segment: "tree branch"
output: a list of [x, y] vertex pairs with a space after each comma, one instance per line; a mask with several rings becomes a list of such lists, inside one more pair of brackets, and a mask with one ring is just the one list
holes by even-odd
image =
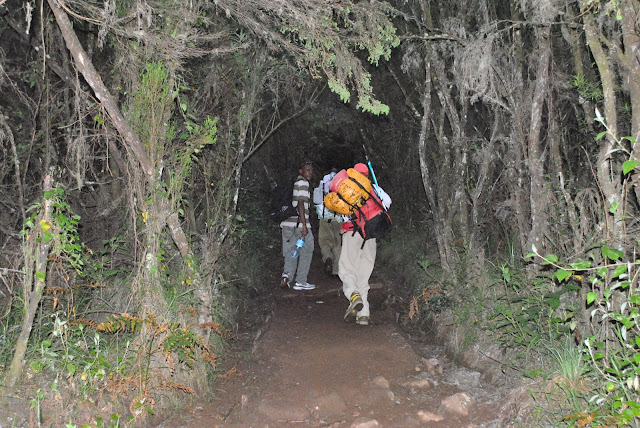
[[281, 120], [276, 124], [272, 125], [270, 129], [263, 135], [259, 143], [253, 146], [243, 159], [241, 163], [245, 163], [275, 132], [283, 125], [301, 114], [313, 105], [314, 102], [322, 92], [325, 89], [323, 89], [318, 92], [315, 89], [312, 94], [307, 101], [304, 106], [290, 115]]
[[153, 174], [154, 168], [147, 154], [146, 149], [137, 135], [129, 125], [120, 111], [115, 100], [107, 89], [89, 57], [84, 50], [77, 37], [66, 14], [60, 7], [57, 0], [47, 0], [54, 14], [67, 46], [79, 70], [93, 90], [96, 96], [101, 102], [115, 126], [123, 138], [128, 147], [133, 151], [145, 174], [148, 182], [152, 183], [154, 179]]

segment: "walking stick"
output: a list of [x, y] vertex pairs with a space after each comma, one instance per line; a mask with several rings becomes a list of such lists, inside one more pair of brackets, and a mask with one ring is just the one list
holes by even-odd
[[363, 148], [367, 165], [370, 171], [373, 182], [377, 187], [379, 187], [378, 184], [377, 179], [374, 172], [372, 164], [368, 156], [368, 154], [365, 146], [363, 143]]

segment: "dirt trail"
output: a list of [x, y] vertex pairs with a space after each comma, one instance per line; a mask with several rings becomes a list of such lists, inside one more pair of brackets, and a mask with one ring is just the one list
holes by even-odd
[[394, 311], [385, 307], [386, 286], [372, 277], [370, 296], [373, 323], [368, 327], [342, 321], [347, 301], [340, 293], [341, 281], [318, 272], [318, 266], [313, 266], [310, 279], [320, 279], [317, 290], [303, 292], [275, 290], [273, 307], [264, 318], [262, 327], [245, 342], [244, 358], [235, 361], [226, 379], [218, 382], [215, 397], [210, 403], [182, 410], [158, 425], [165, 428], [190, 427], [282, 427], [290, 426], [367, 428], [372, 427], [500, 427], [509, 425], [499, 419], [501, 398], [496, 389], [482, 384], [479, 374], [454, 365], [443, 355], [442, 348], [436, 344], [420, 344], [415, 346], [396, 324]]

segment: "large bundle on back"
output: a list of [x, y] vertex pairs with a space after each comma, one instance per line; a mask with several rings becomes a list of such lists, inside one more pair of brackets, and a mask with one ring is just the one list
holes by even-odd
[[324, 201], [324, 205], [329, 209], [337, 213], [348, 215], [352, 214], [358, 209], [364, 205], [371, 195], [371, 182], [365, 175], [352, 168], [338, 172], [329, 184], [330, 193], [325, 196]]

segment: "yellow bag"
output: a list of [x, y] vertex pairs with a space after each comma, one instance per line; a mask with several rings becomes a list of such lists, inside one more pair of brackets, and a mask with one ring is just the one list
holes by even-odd
[[365, 203], [370, 196], [371, 188], [371, 182], [365, 175], [352, 168], [346, 170], [342, 170], [333, 178], [329, 184], [330, 193], [325, 196], [324, 202], [325, 207], [337, 213], [347, 215], [352, 214]]

